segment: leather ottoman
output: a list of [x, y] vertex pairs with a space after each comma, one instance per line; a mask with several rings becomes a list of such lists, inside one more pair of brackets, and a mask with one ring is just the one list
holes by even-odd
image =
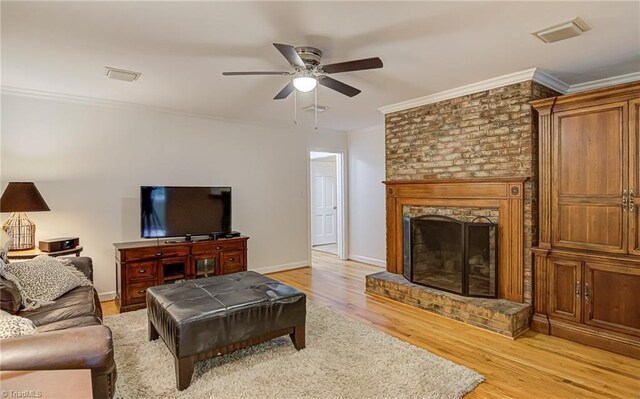
[[296, 349], [301, 351], [305, 346], [306, 297], [304, 293], [277, 281], [252, 271], [192, 280], [174, 284], [152, 287], [147, 290], [146, 298], [147, 304], [149, 341], [161, 336], [175, 358], [176, 381], [178, 390], [186, 389], [190, 384], [195, 362], [227, 353], [284, 335], [289, 334]]

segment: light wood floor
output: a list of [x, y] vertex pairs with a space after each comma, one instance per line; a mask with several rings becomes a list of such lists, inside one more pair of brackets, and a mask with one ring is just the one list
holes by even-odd
[[[305, 292], [310, 300], [324, 305], [338, 312], [433, 353], [475, 370], [485, 376], [487, 380], [466, 397], [471, 398], [640, 398], [640, 361], [630, 358], [558, 338], [532, 332], [527, 332], [516, 341], [390, 300], [365, 294], [365, 276], [382, 269], [350, 261], [342, 262], [332, 255], [313, 251], [312, 268], [304, 268], [271, 274], [270, 276]], [[106, 315], [118, 312], [111, 300], [102, 304]]]

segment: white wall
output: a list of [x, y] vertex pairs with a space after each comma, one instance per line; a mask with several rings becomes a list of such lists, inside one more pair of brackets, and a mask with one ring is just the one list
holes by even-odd
[[309, 244], [308, 239], [307, 150], [310, 146], [346, 150], [346, 134], [337, 132], [313, 130], [295, 126], [279, 128], [171, 114], [147, 109], [121, 108], [40, 98], [31, 98], [4, 93], [2, 97], [1, 165], [0, 184], [3, 190], [9, 181], [33, 181], [53, 211], [29, 214], [37, 225], [36, 240], [64, 236], [79, 236], [84, 249], [82, 255], [93, 257], [95, 268], [95, 284], [100, 293], [115, 291], [114, 242], [139, 240], [139, 185], [228, 185], [233, 187], [233, 228], [250, 237], [248, 259], [250, 269], [272, 270], [279, 267], [308, 265]]
[[357, 131], [348, 132], [348, 148], [349, 216], [349, 258], [354, 260], [385, 267], [386, 249], [385, 194], [385, 189], [382, 183], [385, 176], [385, 149], [384, 126], [375, 127]]

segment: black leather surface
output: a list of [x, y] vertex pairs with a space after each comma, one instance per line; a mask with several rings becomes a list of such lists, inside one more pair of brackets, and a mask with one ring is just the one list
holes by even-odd
[[147, 290], [147, 306], [148, 316], [170, 349], [176, 357], [184, 357], [260, 336], [276, 331], [304, 324], [306, 316], [306, 297], [304, 293], [277, 281], [252, 271], [186, 281], [181, 283], [152, 287]]

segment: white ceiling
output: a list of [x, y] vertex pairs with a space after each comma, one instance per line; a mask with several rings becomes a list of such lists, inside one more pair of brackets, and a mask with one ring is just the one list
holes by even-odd
[[[287, 62], [270, 43], [277, 42], [318, 47], [324, 52], [323, 63], [330, 63], [377, 56], [384, 61], [384, 69], [331, 75], [363, 91], [352, 99], [321, 86], [318, 92], [319, 103], [330, 108], [319, 116], [319, 125], [324, 128], [351, 130], [381, 124], [383, 118], [376, 108], [537, 66], [570, 85], [640, 71], [640, 2], [362, 2], [311, 2], [2, 2], [1, 6], [2, 86], [129, 102], [199, 114], [267, 123], [291, 123], [293, 116], [293, 96], [283, 101], [273, 101], [273, 97], [288, 81], [283, 76], [223, 77], [222, 71], [269, 70], [286, 70]], [[593, 29], [582, 36], [553, 44], [544, 44], [529, 33], [577, 17], [583, 18]], [[109, 80], [104, 75], [105, 65], [143, 72], [140, 80], [133, 83]], [[299, 112], [300, 124], [313, 125], [313, 115], [309, 112]], [[298, 108], [309, 105], [313, 99], [311, 94], [298, 96]]]

